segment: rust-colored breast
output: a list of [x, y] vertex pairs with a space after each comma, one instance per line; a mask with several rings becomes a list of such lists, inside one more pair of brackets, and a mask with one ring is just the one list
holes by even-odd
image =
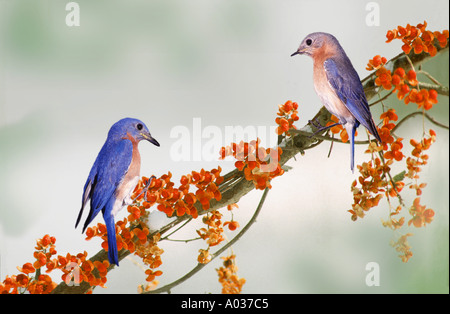
[[329, 82], [327, 76], [324, 66], [325, 61], [332, 56], [332, 53], [324, 47], [323, 47], [315, 53], [314, 58], [314, 68], [313, 75], [314, 85], [316, 92], [321, 100], [322, 104], [326, 107], [328, 111], [340, 119], [344, 123], [346, 121], [350, 121], [354, 119], [353, 115], [350, 112], [345, 105], [341, 100], [336, 93], [334, 89]]
[[134, 138], [127, 134], [126, 140], [130, 140], [133, 146], [132, 155], [132, 159], [129, 167], [123, 179], [119, 185], [116, 191], [116, 201], [114, 205], [113, 212], [112, 210], [114, 216], [123, 206], [129, 202], [131, 194], [136, 186], [139, 180], [140, 174], [140, 165], [141, 161], [140, 158], [140, 154], [138, 150], [138, 142], [134, 140]]

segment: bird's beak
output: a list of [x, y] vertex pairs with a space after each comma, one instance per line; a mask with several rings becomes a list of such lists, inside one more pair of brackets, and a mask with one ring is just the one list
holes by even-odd
[[300, 48], [302, 47], [298, 48], [298, 50], [292, 54], [291, 53], [291, 57], [296, 55], [299, 54], [304, 54], [308, 48], [309, 47], [304, 48]]
[[153, 144], [159, 147], [160, 145], [157, 140], [152, 137], [149, 133], [145, 133], [144, 132], [140, 133], [142, 137], [146, 140], [147, 140]]

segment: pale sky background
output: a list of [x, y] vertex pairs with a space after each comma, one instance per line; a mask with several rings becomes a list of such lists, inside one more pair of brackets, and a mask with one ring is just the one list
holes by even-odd
[[[142, 162], [141, 175], [160, 175], [172, 171], [175, 183], [183, 173], [221, 166], [224, 174], [233, 168], [233, 162], [221, 161], [177, 161], [171, 155], [171, 147], [178, 139], [170, 137], [171, 131], [180, 126], [193, 130], [193, 118], [201, 118], [202, 130], [209, 125], [223, 133], [215, 141], [218, 147], [226, 145], [224, 128], [239, 126], [262, 130], [257, 136], [268, 142], [279, 105], [289, 99], [298, 102], [300, 120], [295, 124], [300, 128], [321, 108], [312, 84], [312, 61], [305, 56], [290, 57], [306, 34], [320, 30], [336, 35], [362, 79], [370, 73], [364, 69], [369, 59], [378, 54], [390, 59], [400, 53], [401, 42], [384, 43], [387, 30], [409, 23], [415, 25], [426, 20], [430, 30], [449, 29], [448, 1], [376, 1], [380, 7], [380, 26], [366, 26], [366, 1], [224, 1], [78, 1], [81, 11], [80, 27], [68, 27], [65, 23], [67, 1], [41, 1], [1, 0], [0, 8], [0, 278], [17, 273], [16, 267], [31, 261], [36, 239], [48, 234], [55, 236], [58, 254], [88, 252], [90, 257], [100, 249], [100, 240], [85, 241], [80, 229], [73, 229], [80, 205], [83, 185], [111, 125], [123, 117], [134, 117], [143, 120], [162, 147], [158, 148], [146, 142], [140, 144]], [[425, 127], [437, 130], [437, 141], [429, 151], [430, 163], [422, 170], [420, 182], [428, 182], [420, 201], [436, 212], [435, 221], [423, 229], [403, 228], [402, 233], [415, 233], [409, 240], [414, 256], [407, 264], [402, 263], [388, 242], [398, 234], [382, 227], [380, 219], [388, 219], [389, 208], [385, 199], [362, 220], [352, 222], [348, 211], [353, 200], [349, 185], [359, 176], [350, 172], [348, 145], [334, 145], [331, 157], [327, 158], [329, 145], [323, 144], [288, 163], [294, 169], [275, 180], [257, 222], [232, 249], [237, 256], [238, 275], [247, 279], [243, 293], [395, 293], [448, 292], [449, 132], [427, 123]], [[164, 241], [159, 244], [163, 248], [161, 286], [179, 277], [195, 266], [199, 248], [207, 248], [205, 243], [182, 244]], [[108, 276], [107, 289], [97, 288], [94, 293], [135, 293], [137, 285], [145, 283], [145, 274], [131, 262], [126, 260]], [[216, 259], [195, 276], [174, 289], [173, 293], [221, 293], [215, 269], [221, 266], [221, 259]], [[253, 191], [240, 200], [235, 216], [242, 228], [257, 206], [262, 191]], [[448, 52], [423, 66], [448, 87]], [[420, 138], [423, 120], [417, 117], [406, 122], [398, 134], [406, 138], [404, 153], [410, 152], [409, 137]], [[367, 287], [365, 265], [376, 261], [380, 266], [380, 287]], [[430, 113], [448, 126], [448, 97], [440, 97], [440, 102]], [[356, 146], [356, 164], [369, 159], [363, 146]], [[195, 237], [195, 225], [177, 234], [178, 239]], [[415, 105], [405, 106], [395, 101], [387, 103], [401, 112], [412, 111]], [[414, 195], [405, 188], [405, 201], [411, 206]], [[377, 107], [372, 111], [378, 124], [381, 111]], [[202, 145], [211, 140], [203, 137]], [[226, 212], [223, 221], [231, 219]], [[118, 218], [127, 214], [123, 209]]]

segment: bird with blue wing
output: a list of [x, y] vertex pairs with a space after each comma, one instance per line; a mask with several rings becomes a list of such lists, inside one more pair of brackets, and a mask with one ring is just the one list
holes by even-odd
[[312, 57], [314, 65], [313, 70], [313, 79], [315, 89], [322, 103], [327, 109], [331, 113], [339, 119], [338, 123], [325, 127], [329, 128], [339, 124], [343, 125], [349, 135], [351, 154], [350, 169], [354, 172], [354, 138], [357, 127], [361, 124], [381, 143], [381, 139], [376, 126], [373, 120], [365, 94], [359, 77], [350, 60], [338, 41], [333, 35], [327, 33], [317, 32], [308, 35], [304, 38], [296, 52], [291, 55], [303, 54]]
[[108, 256], [110, 263], [115, 264], [119, 267], [119, 262], [114, 217], [124, 206], [131, 203], [131, 195], [139, 180], [140, 174], [140, 154], [138, 148], [138, 143], [142, 140], [146, 140], [157, 146], [161, 145], [152, 137], [146, 125], [141, 120], [130, 118], [124, 118], [117, 122], [110, 128], [107, 138], [94, 163], [91, 169], [84, 187], [81, 208], [76, 223], [75, 228], [77, 227], [81, 219], [85, 205], [90, 201], [90, 210], [83, 227], [82, 233], [101, 210], [107, 230], [108, 250]]

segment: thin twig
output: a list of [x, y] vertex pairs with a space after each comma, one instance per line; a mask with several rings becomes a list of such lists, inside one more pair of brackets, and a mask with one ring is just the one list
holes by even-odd
[[144, 294], [156, 294], [166, 292], [170, 293], [171, 289], [185, 281], [190, 278], [202, 269], [208, 264], [236, 242], [248, 231], [250, 227], [256, 220], [261, 210], [264, 203], [269, 190], [267, 187], [264, 191], [260, 201], [257, 208], [256, 208], [255, 212], [249, 221], [243, 229], [230, 241], [221, 248], [214, 253], [210, 255], [211, 259], [208, 263], [204, 264], [200, 263], [190, 271], [180, 278], [158, 289], [152, 291], [144, 292]]
[[406, 120], [413, 117], [417, 115], [422, 115], [427, 118], [430, 122], [440, 127], [447, 129], [449, 129], [449, 126], [444, 124], [437, 121], [431, 116], [427, 113], [423, 113], [422, 111], [415, 111], [402, 118], [391, 131], [391, 132], [395, 132], [395, 130], [401, 126]]
[[372, 106], [376, 104], [385, 100], [393, 94], [394, 90], [394, 89], [392, 90], [388, 93], [386, 95], [370, 104], [368, 105], [371, 106]]
[[165, 237], [164, 240], [174, 242], [182, 242], [187, 243], [195, 241], [202, 239], [201, 237], [198, 237], [190, 239], [171, 239], [167, 237]]
[[420, 70], [416, 73], [419, 74], [423, 74], [427, 77], [434, 83], [437, 85], [443, 86], [443, 85], [427, 72], [423, 70]]
[[[190, 218], [185, 221], [187, 222], [185, 222], [179, 227], [174, 230], [164, 237], [160, 239], [160, 241], [168, 239], [168, 237], [175, 233], [185, 226], [188, 223], [193, 219], [191, 218]], [[172, 240], [170, 241], [174, 241], [176, 240]]]

